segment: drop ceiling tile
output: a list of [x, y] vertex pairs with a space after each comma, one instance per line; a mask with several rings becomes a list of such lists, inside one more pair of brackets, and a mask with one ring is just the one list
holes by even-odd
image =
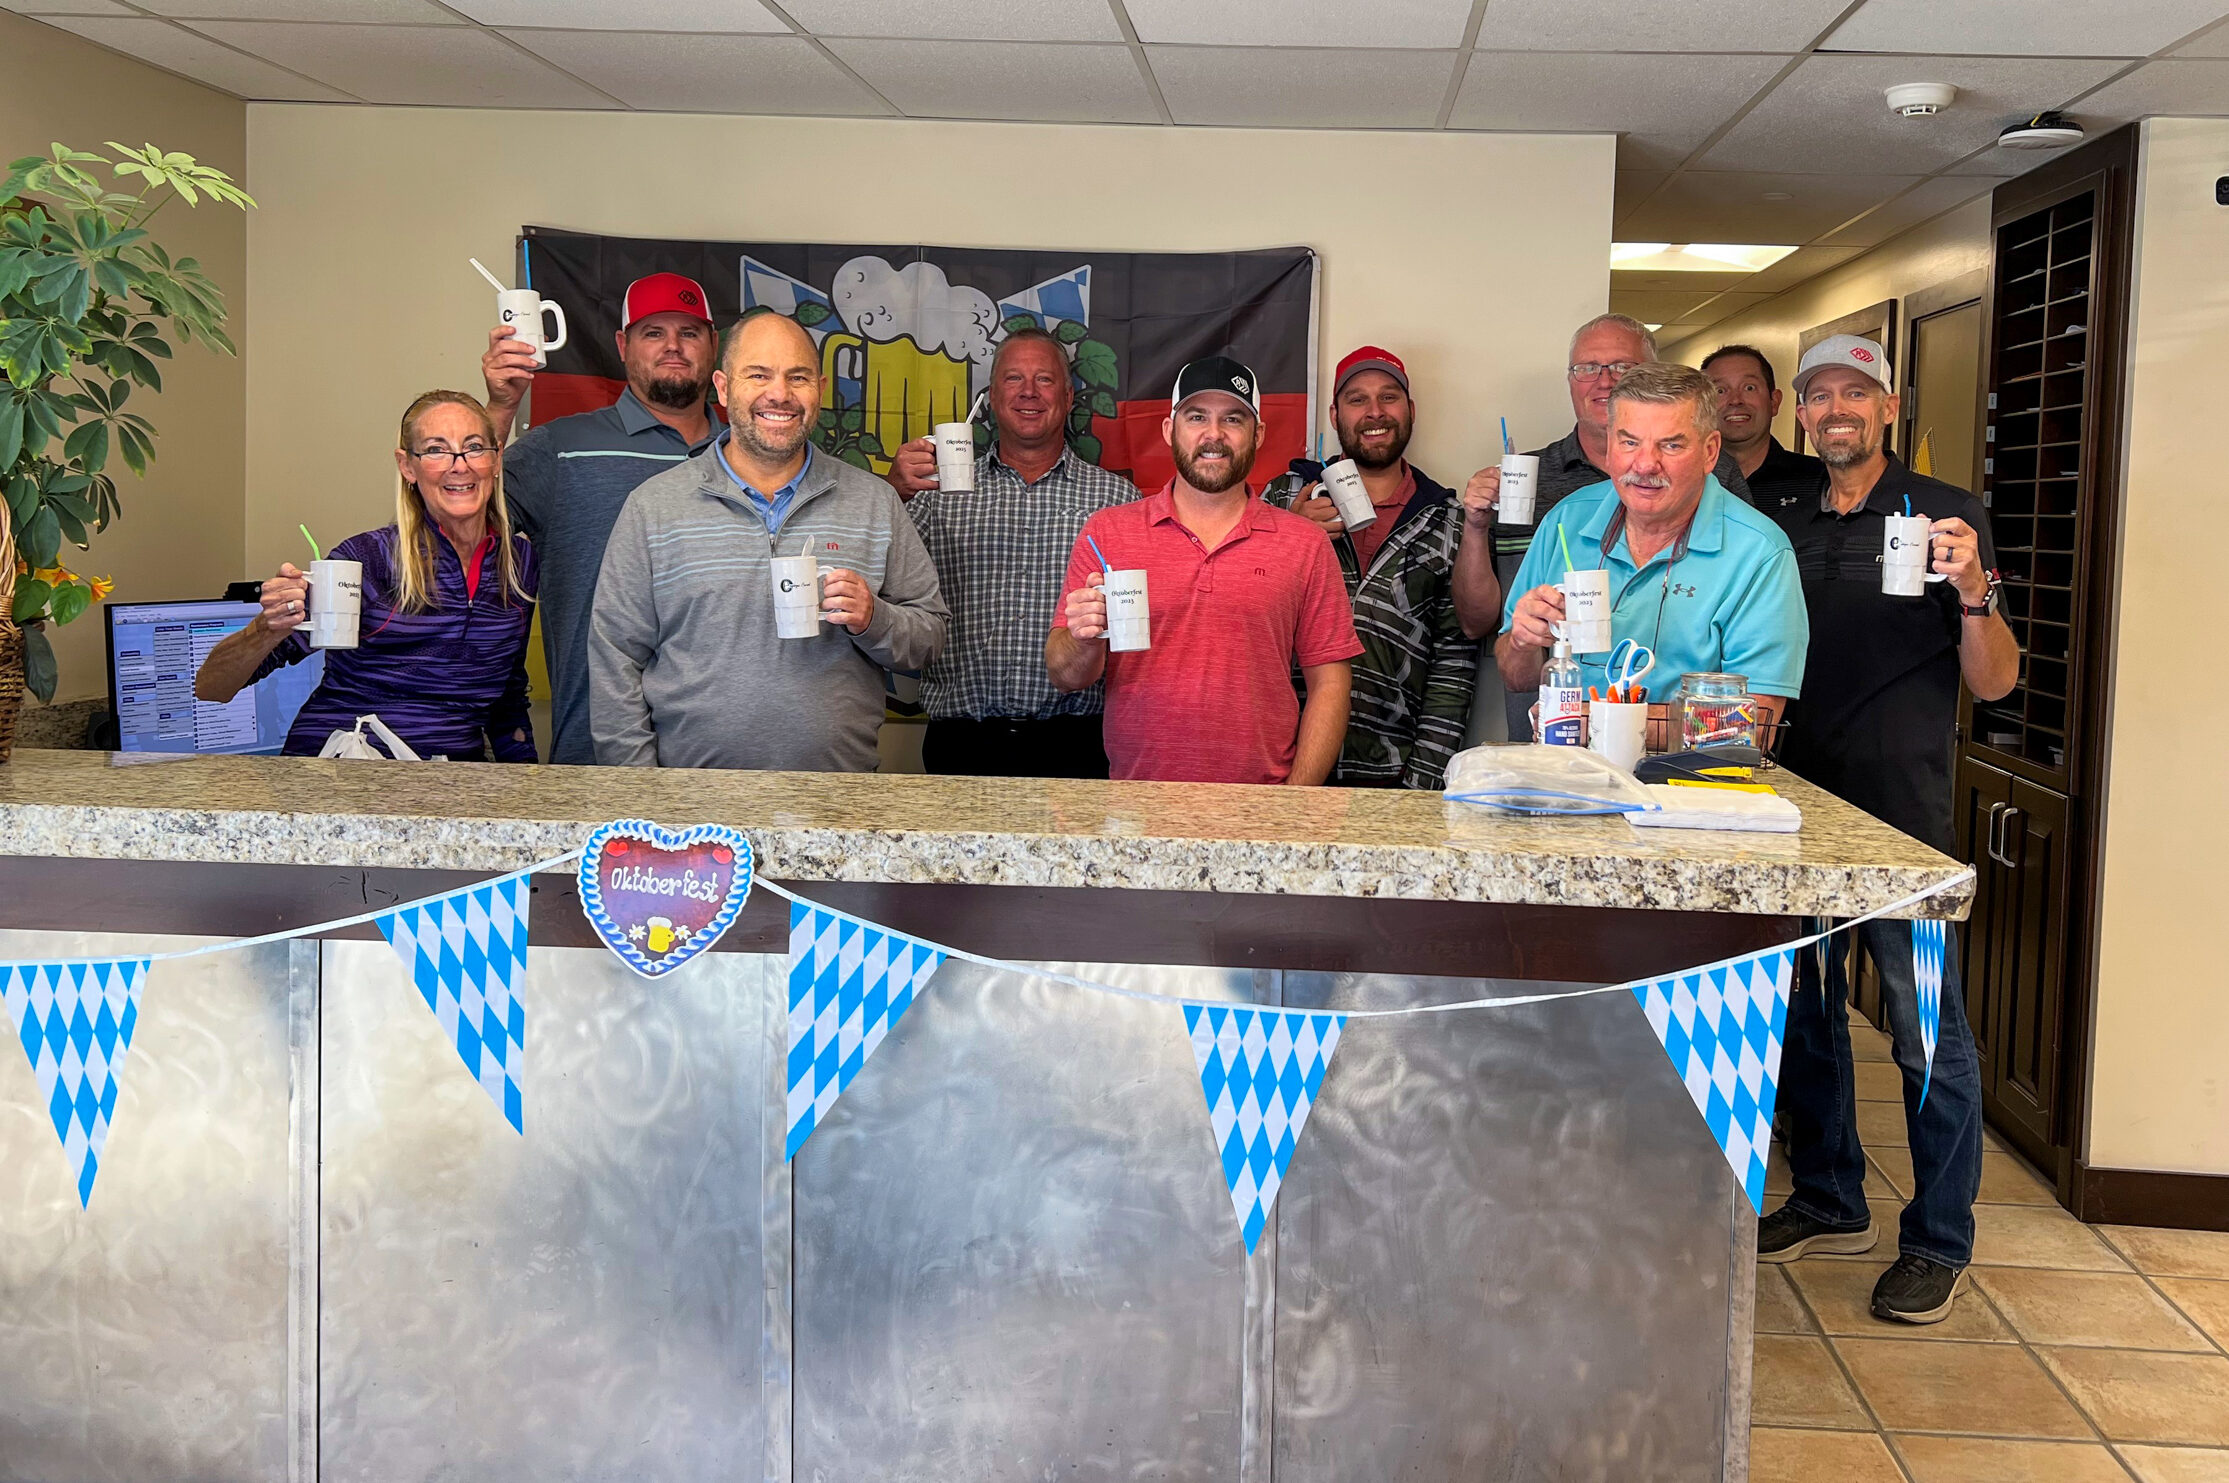
[[2177, 57], [2208, 58], [2229, 57], [2229, 25], [2218, 25], [2174, 50], [2173, 55]]
[[258, 101], [352, 102], [347, 94], [295, 75], [258, 58], [246, 56], [198, 34], [155, 18], [113, 19], [102, 17], [54, 16], [45, 18], [47, 23], [65, 29], [99, 45], [177, 73], [229, 94]]
[[1148, 58], [1175, 123], [1265, 127], [1428, 128], [1433, 125], [1459, 57], [1453, 52], [1374, 50], [1336, 51], [1148, 46]]
[[1751, 276], [1743, 287], [1750, 291], [1776, 293], [1843, 264], [1862, 254], [1863, 248], [1853, 246], [1839, 247], [1807, 246]]
[[1847, 6], [1847, 0], [1723, 0], [1707, 6], [1688, 0], [1492, 0], [1486, 7], [1475, 45], [1484, 50], [1522, 50], [1648, 52], [1797, 52], [1809, 46]]
[[1763, 87], [1788, 62], [1786, 57], [1718, 54], [1665, 57], [1535, 52], [1478, 52], [1472, 56], [1449, 121], [1454, 128], [1548, 132], [1620, 133], [1619, 165], [1624, 168], [1668, 168], [1678, 164]]
[[756, 0], [446, 0], [451, 8], [487, 25], [611, 31], [719, 33], [788, 33], [791, 29]]
[[5, 0], [0, 5], [1, 10], [39, 17], [63, 15], [110, 17], [131, 17], [141, 14], [116, 0]]
[[1611, 275], [1612, 293], [1650, 291], [1689, 292], [1701, 297], [1743, 287], [1752, 281], [1755, 275], [1742, 272], [1715, 273], [1680, 271], [1629, 270], [1613, 268]]
[[785, 0], [784, 9], [800, 26], [817, 35], [942, 39], [1119, 41], [1124, 39], [1107, 0], [876, 0], [870, 5], [856, 0]]
[[[2069, 111], [2094, 135], [2114, 124], [2153, 115], [2218, 116], [2229, 114], [2229, 60], [2195, 59], [2154, 60], [2086, 98]], [[2038, 163], [2049, 156], [2039, 152], [2026, 158]]]
[[503, 34], [633, 108], [642, 110], [742, 114], [888, 116], [890, 108], [828, 60], [806, 38], [795, 36], [694, 35], [516, 30]]
[[457, 23], [456, 16], [430, 0], [134, 0], [145, 10], [181, 19], [235, 19], [240, 20], [440, 25]]
[[1824, 49], [1837, 51], [2030, 56], [2135, 57], [2149, 55], [2229, 13], [2222, 0], [2116, 0], [2112, 3], [2040, 3], [2036, 0], [1958, 0], [1954, 5], [1935, 0], [1869, 0], [1824, 43]]
[[1668, 172], [1620, 169], [1616, 172], [1613, 217], [1614, 222], [1621, 223], [1628, 214], [1652, 196], [1669, 176]]
[[493, 33], [466, 26], [436, 27], [215, 21], [196, 21], [193, 28], [374, 103], [440, 106], [594, 108], [612, 107], [610, 100], [515, 49]]
[[1717, 290], [1619, 290], [1614, 285], [1608, 299], [1612, 312], [1623, 313], [1647, 323], [1667, 323], [1699, 318], [1706, 320], [1716, 316], [1701, 309], [1705, 303], [1721, 296]]
[[1317, 48], [1452, 48], [1460, 45], [1471, 8], [1470, 0], [1372, 0], [1367, 6], [1342, 0], [1129, 0], [1125, 8], [1139, 39], [1146, 43]]
[[835, 38], [826, 45], [906, 116], [1063, 122], [1156, 123], [1160, 117], [1131, 49], [1123, 45]]
[[1822, 238], [1824, 245], [1872, 247], [1911, 227], [1990, 192], [1998, 182], [1994, 177], [1942, 176], [1924, 180], [1907, 193], [1881, 206], [1878, 210]]
[[1655, 332], [1660, 347], [1667, 349], [1707, 327], [1704, 322], [1663, 322]]
[[[1686, 242], [1695, 241], [1802, 244], [1834, 229], [1862, 211], [1915, 184], [1919, 177], [1878, 175], [1794, 175], [1754, 172], [1691, 171], [1682, 173], [1644, 207], [1618, 222], [1619, 235], [1625, 240]], [[1788, 194], [1788, 201], [1765, 201], [1767, 192]]]
[[[1811, 169], [1827, 173], [1858, 160], [1874, 172], [1926, 174], [1950, 165], [1990, 143], [2003, 124], [2061, 104], [2118, 70], [2124, 64], [2110, 60], [1962, 57], [1896, 57], [1817, 54], [1805, 60], [1698, 163], [1711, 170]], [[1961, 90], [1953, 106], [1932, 117], [1903, 119], [1889, 113], [1884, 96], [1887, 86], [1908, 81], [1947, 81]]]

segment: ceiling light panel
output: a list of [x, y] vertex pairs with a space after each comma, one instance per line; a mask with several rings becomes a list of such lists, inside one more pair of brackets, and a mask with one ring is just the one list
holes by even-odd
[[1123, 45], [1064, 44], [833, 38], [825, 44], [905, 115], [920, 117], [1099, 123], [1157, 123], [1160, 117], [1131, 50]]
[[1702, 243], [1614, 242], [1611, 248], [1611, 268], [1627, 272], [1666, 272], [1753, 273], [1773, 264], [1796, 250], [1796, 245]]
[[1555, 53], [1478, 52], [1470, 60], [1450, 118], [1450, 126], [1463, 129], [1621, 133], [1618, 162], [1622, 169], [1667, 169], [1678, 164], [1783, 68], [1786, 57], [1710, 55], [1676, 58]]
[[1485, 9], [1475, 45], [1488, 50], [1521, 50], [1698, 53], [1736, 51], [1796, 53], [1809, 45], [1847, 6], [1847, 0], [1721, 0], [1706, 6], [1687, 0], [1492, 0]]
[[1455, 52], [1270, 50], [1148, 46], [1149, 60], [1175, 123], [1267, 127], [1376, 128], [1431, 128], [1459, 60]]
[[[1126, 0], [1125, 9], [1141, 42], [1260, 47], [1444, 49], [1460, 46], [1471, 8], [1471, 0], [1372, 0], [1366, 6], [1337, 0]], [[1235, 92], [1255, 86], [1242, 71], [1231, 75], [1226, 84]]]
[[610, 100], [511, 46], [498, 35], [469, 26], [435, 27], [211, 21], [194, 21], [193, 27], [240, 49], [249, 51], [373, 103], [508, 108], [609, 108]]
[[783, 8], [800, 26], [817, 35], [953, 40], [958, 39], [1119, 42], [1124, 39], [1107, 0], [877, 0], [864, 4], [857, 0], [783, 0]]
[[2006, 0], [1869, 0], [1823, 44], [1831, 51], [2051, 56], [2144, 57], [2221, 18], [2226, 9], [2220, 0], [2115, 0], [2111, 3], [2073, 3], [2069, 0]]

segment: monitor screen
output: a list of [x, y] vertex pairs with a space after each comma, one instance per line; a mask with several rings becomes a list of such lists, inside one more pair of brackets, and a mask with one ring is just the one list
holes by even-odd
[[299, 709], [323, 676], [324, 654], [316, 651], [307, 660], [278, 670], [221, 705], [196, 700], [193, 693], [194, 677], [207, 654], [221, 640], [244, 627], [260, 611], [257, 603], [210, 600], [157, 603], [111, 603], [106, 606], [110, 689], [122, 751], [129, 753], [278, 753]]

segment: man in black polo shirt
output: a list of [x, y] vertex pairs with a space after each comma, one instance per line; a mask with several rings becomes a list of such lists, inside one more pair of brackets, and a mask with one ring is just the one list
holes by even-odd
[[[1789, 766], [1815, 783], [1946, 853], [1953, 848], [1952, 750], [1961, 678], [1980, 700], [1999, 699], [2018, 682], [2018, 644], [1995, 609], [1994, 554], [1982, 505], [1970, 493], [1910, 471], [1884, 449], [1885, 430], [1898, 409], [1882, 347], [1854, 336], [1835, 336], [1805, 354], [1794, 381], [1798, 419], [1819, 451], [1829, 482], [1818, 498], [1774, 509], [1795, 550], [1812, 631], [1802, 693], [1783, 754]], [[1877, 1318], [1929, 1324], [1948, 1316], [1973, 1250], [1972, 1206], [1980, 1181], [1982, 1116], [1976, 1053], [1963, 1008], [1955, 940], [1944, 954], [1938, 1042], [1925, 1106], [1919, 1105], [1924, 1069], [1909, 922], [1876, 920], [1858, 929], [1879, 973], [1903, 1087], [1915, 1192], [1902, 1217], [1898, 1259], [1875, 1284], [1871, 1309]], [[1822, 985], [1818, 953], [1800, 955], [1779, 1085], [1794, 1193], [1758, 1225], [1759, 1260], [1787, 1263], [1811, 1251], [1862, 1253], [1878, 1242], [1866, 1200], [1847, 1020], [1846, 940], [1829, 939]], [[1931, 570], [1945, 578], [1914, 598], [1882, 593], [1883, 520], [1891, 514], [1929, 517]]]
[[1787, 450], [1772, 433], [1772, 424], [1784, 400], [1771, 363], [1760, 350], [1745, 344], [1727, 344], [1705, 357], [1700, 368], [1718, 393], [1724, 453], [1733, 458], [1749, 485], [1751, 504], [1770, 516], [1806, 500], [1815, 501], [1826, 482], [1826, 471], [1819, 459]]

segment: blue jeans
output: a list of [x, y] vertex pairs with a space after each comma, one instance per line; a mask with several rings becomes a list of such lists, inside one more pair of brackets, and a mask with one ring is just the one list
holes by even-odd
[[[1977, 1056], [1963, 1004], [1955, 926], [1946, 939], [1938, 1041], [1926, 1105], [1918, 1106], [1926, 1063], [1919, 1033], [1910, 922], [1879, 919], [1857, 927], [1880, 978], [1896, 1063], [1902, 1071], [1903, 1098], [1915, 1189], [1900, 1222], [1900, 1251], [1961, 1269], [1971, 1261], [1974, 1235], [1973, 1207], [1982, 1174], [1982, 1115]], [[1780, 1107], [1793, 1181], [1788, 1207], [1835, 1227], [1858, 1228], [1870, 1218], [1863, 1187], [1866, 1165], [1856, 1119], [1855, 1080], [1846, 1014], [1848, 937], [1829, 938], [1823, 987], [1817, 947], [1799, 953], [1779, 1081]]]

